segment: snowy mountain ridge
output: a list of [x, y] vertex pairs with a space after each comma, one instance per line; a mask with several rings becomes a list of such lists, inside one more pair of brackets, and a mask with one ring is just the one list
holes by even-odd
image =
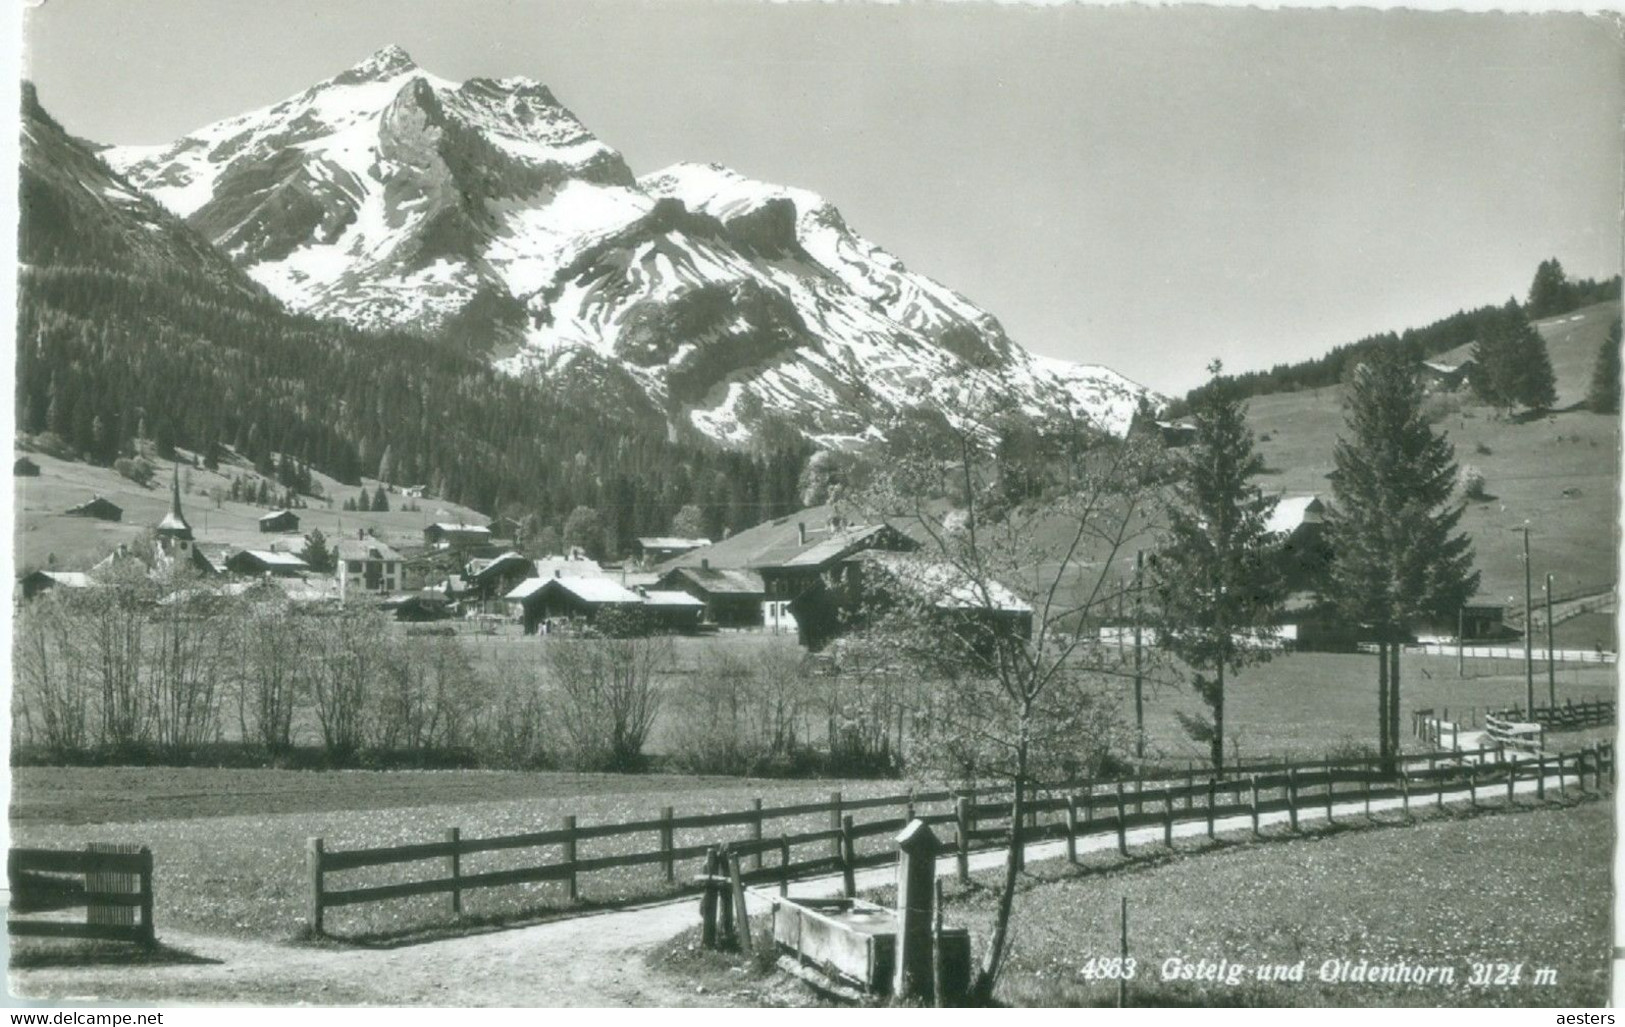
[[833, 205], [810, 191], [760, 182], [717, 165], [683, 163], [639, 177], [542, 85], [524, 77], [450, 82], [419, 69], [399, 47], [387, 47], [356, 66], [277, 104], [211, 124], [167, 146], [111, 147], [102, 156], [113, 168], [199, 231], [255, 280], [294, 309], [374, 328], [413, 326], [485, 352], [505, 371], [569, 379], [587, 369], [632, 378], [672, 421], [728, 443], [744, 443], [771, 417], [829, 445], [871, 436], [888, 414], [942, 392], [949, 376], [997, 381], [1034, 412], [1064, 407], [1122, 432], [1144, 390], [1108, 369], [1037, 357], [1011, 342], [996, 318], [853, 231]]

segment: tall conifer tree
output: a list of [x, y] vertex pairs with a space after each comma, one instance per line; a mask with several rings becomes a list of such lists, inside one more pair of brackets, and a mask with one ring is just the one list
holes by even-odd
[[1453, 447], [1444, 433], [1434, 431], [1422, 411], [1423, 392], [1413, 367], [1388, 350], [1379, 350], [1352, 377], [1346, 433], [1335, 446], [1334, 506], [1327, 515], [1328, 542], [1335, 553], [1326, 590], [1341, 614], [1379, 644], [1379, 750], [1389, 767], [1399, 744], [1400, 646], [1415, 625], [1430, 619], [1453, 623], [1457, 612], [1478, 589], [1479, 574], [1472, 568], [1474, 555], [1470, 537], [1456, 530], [1466, 504], [1452, 499], [1457, 473]]
[[1218, 385], [1219, 363], [1210, 366], [1216, 380], [1192, 410], [1197, 437], [1182, 455], [1167, 512], [1169, 542], [1153, 557], [1152, 566], [1158, 602], [1158, 634], [1163, 648], [1192, 667], [1194, 688], [1209, 710], [1208, 719], [1179, 715], [1183, 725], [1194, 740], [1208, 743], [1214, 769], [1223, 768], [1226, 673], [1269, 657], [1269, 633], [1277, 621], [1285, 594], [1279, 543], [1266, 526], [1277, 499], [1264, 496], [1253, 480], [1264, 470], [1241, 401]]

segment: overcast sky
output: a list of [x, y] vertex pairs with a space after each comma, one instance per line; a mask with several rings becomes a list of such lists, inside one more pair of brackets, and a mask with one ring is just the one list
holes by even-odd
[[682, 160], [722, 162], [754, 177], [814, 189], [835, 203], [859, 231], [996, 314], [1016, 341], [1038, 352], [1110, 366], [1157, 389], [1177, 392], [1197, 383], [1213, 356], [1237, 371], [1319, 354], [1331, 345], [1524, 293], [1538, 261], [1556, 255], [1572, 275], [1606, 276], [1619, 270], [1625, 56], [1618, 27], [1585, 16], [940, 5], [768, 4], [741, 0], [564, 2], [275, 0], [51, 0], [27, 16], [25, 68], [46, 107], [73, 133], [110, 144], [165, 142], [213, 120], [278, 101], [394, 42], [443, 78], [525, 75], [542, 81], [639, 174]]

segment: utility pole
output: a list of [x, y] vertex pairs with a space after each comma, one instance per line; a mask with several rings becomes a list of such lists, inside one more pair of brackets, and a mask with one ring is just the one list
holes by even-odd
[[1464, 608], [1458, 608], [1458, 630], [1457, 634], [1458, 644], [1458, 678], [1465, 677], [1464, 668]]
[[1525, 574], [1526, 580], [1524, 649], [1525, 647], [1527, 714], [1532, 719], [1534, 706], [1534, 696], [1532, 642], [1533, 623], [1532, 616], [1532, 570], [1530, 560], [1529, 526], [1527, 525], [1512, 530], [1523, 532]]
[[1136, 728], [1136, 758], [1144, 761], [1145, 739], [1143, 712], [1142, 635], [1143, 550], [1136, 552], [1135, 563], [1135, 584], [1133, 636], [1134, 642], [1134, 689]]
[[1556, 707], [1555, 688], [1553, 597], [1554, 577], [1552, 573], [1547, 573], [1545, 586], [1546, 624], [1546, 652], [1548, 673], [1549, 706]]

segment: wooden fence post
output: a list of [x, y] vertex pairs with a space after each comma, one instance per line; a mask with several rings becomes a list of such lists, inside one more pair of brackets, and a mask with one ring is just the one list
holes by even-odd
[[[1128, 906], [1127, 896], [1125, 894], [1121, 899], [1120, 959], [1122, 963], [1126, 965], [1129, 955]], [[1119, 974], [1117, 1001], [1118, 1008], [1126, 1007], [1127, 995], [1127, 974]]]
[[787, 896], [790, 877], [789, 871], [790, 859], [790, 847], [787, 836], [781, 833], [779, 843], [780, 867], [779, 892], [780, 896]]
[[140, 898], [140, 920], [139, 935], [141, 944], [148, 947], [156, 945], [154, 914], [153, 873], [154, 862], [152, 853], [149, 847], [143, 846], [139, 849], [140, 863], [138, 874], [138, 882]]
[[1128, 853], [1126, 838], [1126, 811], [1123, 784], [1120, 780], [1116, 785], [1116, 825], [1119, 855], [1125, 857]]
[[1173, 810], [1172, 791], [1171, 787], [1165, 786], [1164, 791], [1163, 814], [1164, 842], [1166, 847], [1173, 848]]
[[1066, 856], [1069, 864], [1077, 864], [1076, 838], [1077, 834], [1077, 801], [1074, 795], [1068, 794], [1066, 798], [1065, 818], [1066, 840]]
[[1566, 794], [1566, 779], [1565, 775], [1567, 754], [1560, 751], [1557, 755], [1557, 772], [1559, 795], [1562, 796]]
[[1287, 767], [1287, 793], [1290, 828], [1294, 832], [1299, 831], [1298, 814], [1298, 792], [1295, 768]]
[[1517, 773], [1517, 763], [1513, 761], [1509, 761], [1505, 764], [1506, 776], [1506, 797], [1507, 803], [1510, 807], [1515, 804], [1514, 790]]
[[1217, 787], [1216, 778], [1210, 777], [1207, 784], [1206, 826], [1208, 839], [1215, 839], [1215, 807]]
[[714, 846], [708, 849], [703, 868], [704, 879], [701, 897], [702, 947], [708, 949], [718, 948], [717, 928], [716, 891], [713, 882], [718, 868], [718, 850]]
[[1256, 775], [1248, 775], [1251, 792], [1251, 798], [1250, 803], [1253, 835], [1257, 837], [1261, 837], [1259, 817], [1259, 789]]
[[309, 886], [309, 901], [308, 921], [310, 929], [314, 935], [321, 936], [324, 932], [323, 840], [318, 836], [307, 839], [307, 867]]
[[578, 882], [575, 864], [577, 859], [576, 820], [575, 815], [564, 815], [562, 827], [566, 837], [562, 843], [562, 860], [567, 865], [566, 888], [567, 898], [574, 903], [578, 898]]
[[1194, 781], [1195, 783], [1194, 769], [1188, 766], [1186, 777], [1185, 804], [1185, 809], [1189, 810], [1193, 808], [1194, 804]]
[[962, 884], [968, 883], [969, 879], [968, 857], [969, 845], [969, 798], [961, 794], [956, 801], [956, 837], [958, 881]]
[[1407, 821], [1411, 819], [1410, 800], [1410, 788], [1408, 775], [1402, 771], [1399, 778], [1402, 795], [1402, 809], [1404, 817]]
[[1137, 767], [1135, 781], [1135, 807], [1136, 815], [1142, 815], [1144, 812], [1143, 799], [1143, 785], [1142, 772], [1141, 768]]
[[912, 785], [908, 790], [905, 805], [905, 813], [904, 820], [905, 826], [916, 818], [915, 790]]
[[662, 807], [660, 817], [662, 824], [659, 830], [659, 845], [663, 855], [662, 864], [667, 883], [675, 883], [674, 834], [674, 811], [672, 806]]
[[740, 864], [741, 860], [739, 854], [732, 854], [729, 860], [728, 872], [731, 886], [731, 900], [735, 907], [735, 919], [740, 951], [747, 956], [753, 955], [753, 942], [748, 915], [745, 892], [742, 882]]
[[946, 1006], [944, 991], [944, 971], [942, 945], [944, 903], [943, 898], [943, 884], [940, 876], [933, 879], [933, 902], [932, 953], [932, 991], [934, 1008], [942, 1008]]
[[446, 842], [452, 848], [447, 858], [447, 872], [452, 881], [452, 888], [450, 892], [451, 908], [454, 915], [460, 915], [462, 911], [460, 880], [460, 829], [456, 827], [446, 829]]
[[[829, 826], [832, 831], [840, 832], [842, 825], [842, 794], [839, 790], [831, 793], [830, 798]], [[832, 857], [838, 860], [842, 857], [841, 839], [837, 837], [832, 840], [831, 847]]]
[[713, 892], [718, 913], [718, 924], [719, 946], [726, 948], [738, 945], [733, 903], [728, 885], [728, 868], [731, 860], [735, 858], [726, 842], [719, 847], [716, 871], [711, 878], [708, 885]]
[[1537, 801], [1543, 802], [1545, 798], [1545, 781], [1547, 774], [1547, 757], [1543, 751], [1537, 758], [1538, 768], [1536, 782], [1536, 793]]
[[1444, 803], [1444, 794], [1445, 788], [1444, 779], [1444, 775], [1436, 773], [1437, 769], [1437, 761], [1435, 757], [1430, 756], [1429, 761], [1429, 766], [1430, 772], [1434, 772], [1434, 776], [1436, 791], [1436, 806], [1442, 810]]
[[842, 854], [843, 889], [845, 897], [850, 898], [855, 897], [855, 851], [853, 835], [853, 816], [845, 815], [842, 820], [840, 843]]
[[1470, 808], [1477, 809], [1477, 801], [1478, 765], [1474, 764], [1467, 768], [1470, 802]]
[[1324, 761], [1325, 787], [1325, 803], [1326, 819], [1328, 826], [1332, 825], [1334, 817], [1334, 787], [1331, 760]]
[[751, 836], [753, 842], [752, 869], [761, 869], [763, 865], [762, 845], [763, 835], [762, 800], [759, 796], [752, 799]]
[[1362, 778], [1361, 785], [1364, 808], [1364, 817], [1369, 820], [1371, 817], [1371, 785], [1369, 775], [1372, 772], [1368, 769], [1362, 771]]

